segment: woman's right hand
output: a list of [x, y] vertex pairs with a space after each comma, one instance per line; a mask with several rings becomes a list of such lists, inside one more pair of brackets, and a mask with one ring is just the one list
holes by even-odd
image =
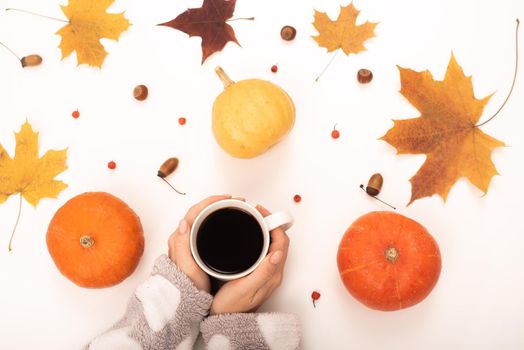
[[211, 196], [192, 206], [181, 221], [176, 231], [170, 237], [168, 241], [169, 255], [170, 259], [177, 265], [179, 269], [187, 275], [193, 282], [198, 289], [210, 293], [210, 281], [208, 276], [197, 264], [192, 255], [190, 245], [190, 235], [189, 233], [194, 222], [199, 213], [208, 206], [215, 202], [231, 198], [231, 195], [222, 195], [220, 196]]
[[[240, 313], [256, 311], [272, 294], [281, 283], [289, 245], [289, 239], [284, 230], [280, 227], [271, 231], [271, 243], [268, 254], [257, 268], [249, 275], [239, 279], [227, 283], [221, 287], [215, 296], [211, 308], [210, 314]], [[258, 204], [257, 209], [264, 217], [270, 215], [269, 211]]]

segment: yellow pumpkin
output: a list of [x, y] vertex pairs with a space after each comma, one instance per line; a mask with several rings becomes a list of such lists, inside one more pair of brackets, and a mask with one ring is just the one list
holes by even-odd
[[277, 143], [292, 130], [295, 119], [295, 106], [289, 95], [280, 87], [268, 81], [257, 79], [251, 79], [233, 82], [221, 68], [217, 67], [216, 72], [224, 84], [224, 91], [216, 98], [213, 107], [212, 130], [217, 142], [226, 152], [235, 157], [242, 158], [251, 158], [261, 154]]

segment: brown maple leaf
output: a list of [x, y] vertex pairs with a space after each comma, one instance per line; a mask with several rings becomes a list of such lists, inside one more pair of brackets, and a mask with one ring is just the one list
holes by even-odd
[[212, 54], [223, 49], [228, 42], [232, 41], [240, 46], [237, 40], [233, 28], [225, 22], [232, 17], [236, 4], [236, 0], [204, 0], [202, 7], [189, 9], [179, 15], [171, 21], [159, 24], [160, 25], [167, 26], [184, 32], [190, 36], [200, 36], [202, 39], [202, 64]]
[[396, 147], [398, 154], [427, 154], [426, 160], [417, 173], [409, 180], [412, 184], [412, 195], [409, 204], [418, 199], [436, 194], [441, 196], [445, 202], [451, 188], [459, 178], [464, 177], [486, 194], [492, 177], [498, 173], [491, 159], [493, 149], [504, 146], [504, 143], [488, 135], [479, 129], [478, 123], [484, 108], [491, 96], [480, 99], [475, 99], [471, 77], [466, 77], [462, 69], [452, 55], [443, 81], [436, 81], [429, 71], [418, 72], [400, 67], [401, 93], [422, 114], [418, 118], [403, 120], [394, 120], [394, 126], [381, 139]]

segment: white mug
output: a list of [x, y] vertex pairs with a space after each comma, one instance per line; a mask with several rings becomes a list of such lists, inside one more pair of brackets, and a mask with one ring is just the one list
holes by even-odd
[[[234, 199], [227, 199], [213, 203], [201, 211], [194, 221], [190, 233], [190, 246], [193, 257], [202, 270], [212, 277], [222, 281], [229, 281], [243, 277], [254, 271], [268, 253], [270, 244], [270, 232], [276, 228], [281, 227], [285, 230], [289, 229], [293, 223], [292, 217], [287, 212], [277, 212], [264, 218], [255, 207], [243, 201]], [[223, 208], [233, 208], [241, 210], [256, 219], [261, 228], [263, 235], [263, 246], [261, 254], [254, 264], [246, 270], [235, 274], [225, 274], [217, 272], [206, 265], [199, 255], [197, 248], [197, 236], [202, 222], [212, 213]]]

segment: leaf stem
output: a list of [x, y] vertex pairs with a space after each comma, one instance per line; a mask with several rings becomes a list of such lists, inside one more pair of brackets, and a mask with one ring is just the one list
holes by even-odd
[[332, 63], [338, 54], [340, 50], [341, 49], [337, 49], [337, 50], [330, 60], [326, 66], [322, 71], [317, 77], [315, 80], [317, 83], [320, 78], [329, 67]]
[[498, 110], [487, 120], [481, 123], [482, 124], [475, 125], [475, 127], [480, 127], [486, 124], [496, 117], [501, 111], [504, 107], [508, 101], [513, 91], [516, 82], [518, 70], [519, 54], [518, 38], [518, 34], [520, 22], [518, 18], [516, 19], [515, 40], [515, 68], [514, 72], [513, 81], [509, 92], [505, 100]]
[[4, 43], [0, 42], [0, 45], [4, 47], [5, 48], [16, 57], [19, 59], [17, 60], [21, 60], [21, 58], [11, 49], [6, 45]]
[[19, 196], [19, 204], [18, 215], [11, 235], [8, 248], [9, 252], [12, 251], [12, 242], [16, 229], [18, 225], [21, 214], [22, 204], [22, 194], [20, 191]]
[[25, 13], [49, 19], [66, 23], [70, 23], [69, 21], [62, 19], [45, 15], [40, 14], [33, 12], [21, 9], [11, 8], [6, 8], [5, 11], [16, 11]]
[[255, 20], [255, 17], [246, 17], [242, 18], [235, 18], [226, 20], [226, 22], [228, 22], [240, 20]]
[[169, 183], [166, 179], [161, 177], [161, 179], [165, 182], [174, 190], [181, 195], [185, 195], [187, 194], [179, 191]]

